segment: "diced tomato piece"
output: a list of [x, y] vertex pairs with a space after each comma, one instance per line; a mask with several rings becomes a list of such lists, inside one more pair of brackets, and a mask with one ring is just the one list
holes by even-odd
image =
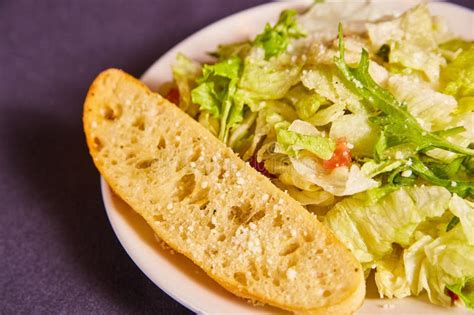
[[259, 162], [258, 162], [256, 157], [255, 156], [251, 156], [248, 161], [250, 165], [251, 166], [259, 172], [265, 176], [269, 178], [275, 178], [277, 177], [273, 174], [272, 174], [266, 169], [263, 161]]
[[167, 99], [171, 102], [177, 105], [179, 104], [180, 97], [179, 90], [176, 88], [171, 88], [168, 92], [165, 97]]
[[459, 296], [455, 293], [448, 289], [447, 292], [450, 297], [453, 303], [454, 302], [456, 301], [459, 300]]
[[334, 152], [332, 156], [329, 160], [324, 160], [322, 166], [327, 169], [332, 169], [343, 166], [349, 166], [351, 163], [352, 159], [351, 154], [349, 149], [345, 138], [338, 138], [336, 141], [336, 147]]

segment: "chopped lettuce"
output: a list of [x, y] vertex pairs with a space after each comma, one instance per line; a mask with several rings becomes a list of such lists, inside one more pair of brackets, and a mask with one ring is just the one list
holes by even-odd
[[459, 55], [442, 70], [441, 75], [441, 81], [444, 87], [444, 93], [453, 95], [459, 98], [471, 96], [470, 97], [474, 96], [474, 44], [470, 43], [468, 48], [463, 49]]
[[418, 83], [411, 80], [406, 76], [398, 75], [392, 75], [388, 81], [388, 89], [396, 98], [405, 102], [408, 111], [425, 130], [438, 130], [443, 126], [447, 125], [452, 119], [452, 114], [457, 108], [457, 103], [455, 98], [450, 95], [440, 93], [433, 90], [428, 86], [422, 83]]
[[201, 110], [209, 111], [214, 117], [220, 119], [220, 124], [218, 137], [226, 144], [230, 127], [242, 121], [243, 117], [243, 105], [239, 106], [235, 106], [233, 99], [236, 91], [237, 83], [239, 79], [242, 65], [241, 59], [237, 57], [232, 58], [219, 62], [213, 65], [204, 65], [202, 72], [202, 77], [196, 80], [199, 84], [192, 92], [192, 101], [200, 106]]
[[174, 80], [176, 84], [180, 95], [179, 106], [183, 111], [188, 112], [191, 116], [195, 116], [198, 110], [191, 100], [191, 90], [196, 86], [195, 80], [201, 76], [202, 70], [201, 65], [197, 62], [192, 60], [181, 53], [176, 54], [176, 60], [172, 67], [172, 71]]
[[474, 203], [459, 197], [458, 195], [454, 194], [450, 201], [449, 206], [450, 211], [458, 218], [461, 225], [464, 233], [470, 245], [474, 245]]
[[302, 66], [302, 62], [291, 62], [291, 56], [283, 55], [277, 57], [269, 60], [265, 60], [263, 52], [260, 48], [254, 48], [245, 60], [242, 76], [238, 85], [239, 89], [237, 93], [238, 97], [252, 98], [258, 100], [270, 100], [283, 98], [290, 88], [299, 81], [300, 71]]
[[311, 156], [302, 155], [297, 157], [291, 158], [292, 165], [299, 174], [308, 181], [321, 187], [326, 191], [338, 196], [344, 196], [351, 195], [379, 186], [378, 182], [368, 177], [362, 172], [358, 166], [354, 164], [349, 167], [347, 166], [340, 167], [330, 170], [325, 169], [318, 160]]
[[318, 135], [316, 128], [309, 124], [301, 121], [296, 120], [289, 129], [281, 128], [277, 128], [276, 132], [277, 136], [277, 142], [281, 147], [282, 151], [292, 157], [297, 156], [297, 152], [301, 150], [305, 150], [314, 154], [318, 157], [325, 160], [330, 159], [335, 148], [335, 143], [329, 138]]
[[277, 56], [286, 51], [290, 43], [290, 39], [295, 39], [303, 37], [307, 34], [298, 26], [296, 18], [297, 12], [294, 10], [284, 10], [280, 15], [278, 22], [273, 27], [269, 24], [266, 25], [264, 30], [261, 34], [257, 35], [254, 41], [255, 46], [264, 48], [265, 54], [265, 59], [268, 59], [274, 56]]
[[447, 39], [450, 35], [446, 32], [446, 28], [439, 24], [441, 22], [430, 15], [428, 9], [424, 4], [407, 11], [398, 18], [374, 23], [367, 23], [368, 34], [373, 46], [379, 51], [385, 45], [389, 63], [398, 64], [416, 70], [422, 71], [431, 82], [437, 82], [439, 78], [440, 69], [446, 62], [438, 50], [438, 44], [442, 41]]
[[450, 195], [448, 191], [443, 188], [434, 186], [401, 188], [387, 195], [374, 204], [369, 204], [357, 197], [349, 197], [337, 203], [333, 209], [328, 212], [324, 222], [330, 226], [339, 238], [348, 239], [352, 238], [344, 234], [351, 232], [342, 230], [337, 227], [341, 217], [349, 216], [357, 227], [368, 249], [368, 253], [373, 256], [375, 260], [379, 259], [392, 252], [392, 243], [397, 243], [402, 246], [407, 246], [411, 243], [413, 235], [419, 223], [431, 217], [441, 216], [448, 206]]
[[433, 133], [428, 132], [422, 128], [415, 118], [407, 111], [406, 104], [398, 101], [393, 95], [376, 84], [368, 73], [368, 52], [363, 49], [360, 62], [357, 68], [351, 68], [344, 62], [344, 47], [342, 33], [342, 28], [340, 28], [339, 39], [340, 55], [335, 60], [336, 65], [346, 80], [350, 82], [354, 90], [370, 105], [372, 110], [382, 112], [379, 116], [373, 118], [372, 121], [383, 127], [383, 135], [385, 143], [387, 147], [403, 144], [412, 144], [416, 146], [416, 150], [420, 151], [433, 148], [439, 148], [458, 153], [467, 155], [474, 156], [474, 150], [466, 148], [456, 145]]
[[351, 152], [353, 156], [364, 157], [371, 157], [373, 154], [373, 149], [376, 142], [379, 129], [378, 126], [370, 122], [369, 118], [366, 113], [359, 113], [342, 115], [332, 122], [329, 134], [332, 139], [345, 138], [348, 143], [352, 144], [353, 148]]
[[410, 287], [405, 274], [405, 266], [402, 258], [397, 255], [393, 255], [396, 257], [390, 256], [376, 263], [375, 282], [377, 286], [379, 293], [382, 298], [385, 296], [392, 299], [393, 297], [400, 298], [406, 297], [411, 295]]

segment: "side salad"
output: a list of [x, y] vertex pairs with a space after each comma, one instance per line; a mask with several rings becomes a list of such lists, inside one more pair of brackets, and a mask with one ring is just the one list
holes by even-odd
[[169, 98], [247, 161], [312, 212], [316, 214], [354, 254], [362, 264], [368, 277], [372, 271], [380, 296], [401, 298], [426, 291], [431, 302], [445, 306], [457, 303], [474, 309], [474, 43], [453, 37], [439, 18], [432, 16], [426, 6], [417, 6], [399, 16], [365, 21], [345, 19], [338, 29], [321, 32], [319, 19], [330, 4], [316, 4], [301, 16], [292, 10], [284, 10], [274, 25], [267, 24], [263, 31], [251, 40], [220, 46], [211, 54], [216, 58], [213, 64], [201, 64], [181, 54], [177, 55], [173, 70], [174, 83], [167, 94]]

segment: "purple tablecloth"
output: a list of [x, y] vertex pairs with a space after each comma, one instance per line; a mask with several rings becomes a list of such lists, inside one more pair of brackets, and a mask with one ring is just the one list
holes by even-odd
[[[149, 0], [129, 1], [125, 0], [81, 1], [48, 0], [40, 1], [4, 1], [0, 2], [0, 314], [51, 313], [190, 313], [158, 288], [138, 269], [119, 244], [106, 217], [101, 198], [98, 175], [88, 155], [81, 126], [82, 102], [89, 85], [98, 72], [109, 67], [119, 67], [137, 76], [143, 73], [158, 57], [187, 36], [210, 23], [230, 14], [266, 1], [260, 0], [223, 1], [219, 0]], [[459, 1], [473, 7], [471, 0]]]

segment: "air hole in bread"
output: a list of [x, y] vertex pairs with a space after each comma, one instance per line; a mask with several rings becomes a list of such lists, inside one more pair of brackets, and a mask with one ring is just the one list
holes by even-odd
[[276, 278], [274, 278], [273, 281], [272, 280], [274, 286], [279, 287], [280, 285], [280, 280]]
[[143, 117], [139, 116], [141, 117], [136, 117], [132, 125], [134, 127], [141, 131], [144, 131], [145, 129], [145, 121], [144, 117]]
[[175, 195], [179, 201], [183, 200], [192, 193], [195, 187], [195, 175], [193, 174], [186, 174], [177, 182], [176, 187], [177, 190]]
[[201, 149], [198, 147], [196, 147], [191, 154], [189, 158], [190, 163], [191, 162], [194, 162], [198, 160], [201, 155]]
[[282, 227], [283, 225], [283, 219], [281, 214], [279, 213], [278, 213], [273, 220], [273, 227]]
[[223, 167], [219, 169], [218, 179], [221, 180], [224, 178], [224, 175], [226, 171]]
[[323, 249], [319, 248], [316, 252], [316, 254], [321, 255], [323, 253]]
[[205, 254], [210, 258], [211, 258], [217, 254], [218, 252], [219, 251], [215, 248], [208, 248], [205, 250]]
[[324, 290], [323, 295], [323, 297], [328, 297], [333, 293], [329, 290]]
[[268, 269], [266, 265], [267, 264], [262, 264], [260, 265], [260, 269], [261, 271], [263, 276], [265, 277], [269, 277], [269, 274]]
[[223, 268], [228, 268], [230, 264], [230, 260], [228, 258], [224, 258], [221, 265], [222, 265]]
[[163, 222], [164, 220], [164, 218], [162, 214], [157, 214], [153, 216], [153, 220], [156, 222]]
[[217, 237], [217, 241], [222, 242], [226, 239], [226, 236], [224, 234], [220, 234], [218, 238]]
[[290, 268], [296, 266], [297, 262], [298, 262], [298, 258], [296, 256], [298, 255], [293, 255], [289, 260], [287, 265], [289, 269]]
[[164, 137], [162, 136], [161, 135], [159, 142], [157, 146], [157, 148], [161, 150], [161, 149], [165, 149], [166, 147], [166, 141]]
[[128, 160], [132, 159], [136, 157], [136, 154], [134, 152], [130, 152], [126, 155], [126, 159]]
[[137, 163], [135, 166], [138, 169], [146, 169], [151, 167], [151, 165], [156, 161], [153, 159], [149, 159], [147, 160], [143, 160]]
[[94, 148], [98, 151], [100, 151], [103, 147], [102, 141], [97, 137], [94, 137], [93, 140], [93, 144]]
[[303, 237], [306, 242], [310, 242], [314, 241], [314, 235], [311, 233], [305, 232], [304, 234], [303, 232]]
[[246, 273], [241, 272], [238, 272], [234, 273], [234, 279], [239, 283], [244, 286], [247, 286], [247, 278], [245, 274]]
[[248, 222], [248, 223], [253, 222], [257, 222], [265, 216], [265, 211], [263, 210], [259, 210], [261, 211], [256, 212], [249, 217]]
[[247, 202], [239, 206], [232, 206], [228, 215], [229, 219], [234, 221], [235, 223], [240, 225], [246, 223], [250, 213], [252, 209], [250, 203]]
[[100, 112], [103, 117], [107, 120], [113, 121], [114, 120], [120, 117], [121, 113], [121, 107], [117, 105], [112, 108], [111, 106], [107, 105], [105, 105], [105, 106], [101, 108]]
[[115, 160], [111, 160], [111, 165], [117, 165], [117, 161]]
[[132, 144], [136, 144], [138, 141], [137, 137], [136, 136], [132, 136], [131, 141]]
[[207, 226], [212, 230], [217, 226], [211, 222], [213, 221], [209, 221], [207, 225]]
[[199, 200], [195, 202], [194, 203], [198, 205], [199, 205], [199, 209], [203, 211], [206, 210], [209, 204], [209, 200], [205, 199], [201, 199], [203, 200]]
[[281, 256], [286, 256], [291, 254], [295, 252], [300, 246], [298, 243], [292, 243], [288, 245], [278, 254]]
[[257, 267], [254, 261], [250, 261], [249, 270], [251, 275], [254, 280], [259, 281], [260, 279], [260, 278]]

